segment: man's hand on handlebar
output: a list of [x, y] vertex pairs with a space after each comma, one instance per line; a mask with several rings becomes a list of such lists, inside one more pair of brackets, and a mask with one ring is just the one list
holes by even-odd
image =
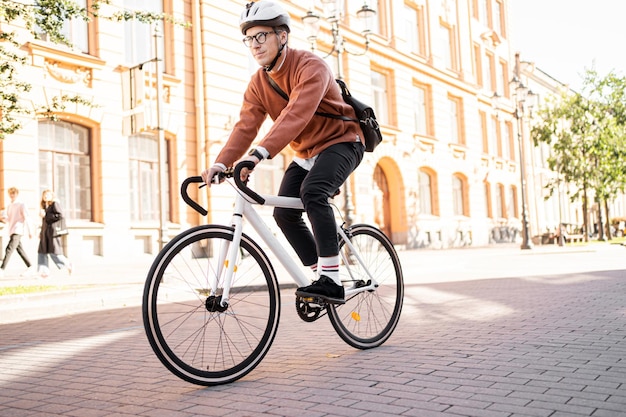
[[216, 184], [220, 183], [224, 181], [223, 177], [218, 175], [224, 171], [223, 167], [219, 165], [214, 165], [210, 168], [204, 170], [201, 174], [203, 181], [210, 187], [212, 183]]
[[[246, 183], [249, 177], [249, 176], [253, 170], [246, 167], [243, 167], [240, 172], [240, 178], [242, 182]], [[260, 161], [261, 160], [259, 158], [253, 155], [249, 155], [237, 162], [238, 163], [245, 161], [249, 161], [254, 163], [255, 167]]]
[[[216, 163], [210, 168], [205, 170], [201, 173], [201, 177], [205, 184], [209, 186], [212, 184], [218, 184], [223, 182], [226, 177], [231, 175], [224, 175], [224, 173], [232, 172], [232, 168], [226, 170], [222, 163]], [[240, 178], [243, 183], [247, 182], [249, 176], [254, 168], [243, 167], [240, 172]], [[236, 165], [242, 162], [251, 162], [255, 167], [260, 162], [259, 158], [253, 155], [249, 155], [237, 162]]]

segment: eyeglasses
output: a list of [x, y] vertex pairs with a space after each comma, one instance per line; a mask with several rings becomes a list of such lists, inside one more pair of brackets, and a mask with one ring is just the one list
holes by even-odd
[[260, 44], [264, 44], [266, 42], [266, 38], [268, 34], [277, 33], [274, 31], [270, 32], [260, 32], [256, 34], [253, 36], [247, 36], [243, 38], [243, 43], [244, 43], [246, 47], [251, 47], [253, 44], [253, 40], [257, 40], [256, 41], [260, 46]]

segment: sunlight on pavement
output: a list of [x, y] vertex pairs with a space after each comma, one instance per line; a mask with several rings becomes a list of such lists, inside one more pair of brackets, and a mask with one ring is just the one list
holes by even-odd
[[404, 302], [403, 313], [416, 314], [420, 313], [421, 305], [427, 304], [429, 310], [433, 310], [432, 305], [438, 305], [442, 308], [437, 318], [443, 319], [456, 320], [461, 319], [475, 321], [485, 321], [497, 319], [514, 313], [515, 310], [503, 304], [488, 300], [469, 297], [466, 295], [447, 292], [420, 286], [406, 290]]
[[591, 281], [611, 279], [617, 278], [608, 274], [603, 274], [596, 272], [594, 273], [589, 273], [549, 276], [534, 276], [521, 278], [522, 280], [535, 283], [554, 285], [565, 285], [578, 284]]
[[114, 343], [120, 339], [128, 337], [128, 331], [119, 331], [90, 337], [50, 343], [42, 341], [8, 346], [0, 346], [0, 368], [2, 372], [0, 376], [0, 385], [7, 385], [17, 380], [22, 380], [29, 374], [36, 375], [59, 366], [60, 362], [72, 362], [72, 357], [91, 349], [97, 348]]

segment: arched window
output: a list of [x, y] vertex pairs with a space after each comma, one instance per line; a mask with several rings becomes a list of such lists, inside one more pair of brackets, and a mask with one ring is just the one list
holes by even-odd
[[511, 185], [509, 189], [509, 193], [507, 201], [507, 207], [508, 217], [513, 218], [519, 218], [518, 202], [517, 197], [517, 189], [515, 185]]
[[68, 219], [93, 220], [92, 209], [91, 138], [91, 129], [80, 125], [63, 121], [41, 120], [38, 125], [39, 161], [39, 181], [40, 193], [49, 188], [53, 190], [64, 211], [65, 215]]
[[[159, 184], [160, 172], [158, 158], [158, 136], [153, 134], [137, 134], [128, 137], [129, 149], [130, 191], [130, 212], [132, 221], [156, 221], [160, 219], [159, 192]], [[166, 219], [171, 220], [169, 174], [169, 152], [165, 151], [166, 176], [169, 180], [165, 182], [165, 187], [163, 200], [165, 203]]]
[[453, 204], [453, 215], [460, 215], [469, 217], [468, 187], [466, 178], [462, 175], [457, 173], [453, 175], [452, 182]]
[[439, 216], [440, 215], [439, 210], [437, 194], [438, 187], [437, 176], [436, 172], [432, 171], [430, 168], [422, 167], [419, 172], [418, 180], [419, 192], [419, 204], [420, 214]]
[[496, 203], [496, 214], [498, 218], [507, 218], [506, 211], [505, 197], [504, 186], [501, 184], [496, 184], [496, 198], [495, 196]]
[[420, 213], [432, 215], [433, 214], [432, 205], [432, 191], [431, 176], [426, 172], [420, 169], [419, 176], [419, 197]]
[[493, 218], [493, 210], [491, 196], [491, 184], [487, 181], [484, 182], [485, 190], [485, 200], [486, 214], [488, 218]]

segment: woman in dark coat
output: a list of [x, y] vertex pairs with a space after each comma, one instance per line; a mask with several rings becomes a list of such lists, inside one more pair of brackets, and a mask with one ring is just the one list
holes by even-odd
[[61, 239], [62, 235], [67, 234], [67, 230], [64, 217], [59, 202], [55, 200], [53, 191], [48, 189], [42, 193], [41, 204], [41, 211], [42, 223], [40, 235], [40, 241], [38, 249], [38, 271], [41, 277], [45, 278], [49, 276], [50, 272], [48, 265], [48, 254], [60, 270], [67, 269], [71, 276], [72, 270], [72, 263], [67, 259], [63, 253], [63, 247]]

